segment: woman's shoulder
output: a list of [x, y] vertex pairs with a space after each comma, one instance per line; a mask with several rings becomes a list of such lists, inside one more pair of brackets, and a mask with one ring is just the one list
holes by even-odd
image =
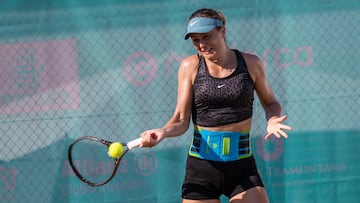
[[241, 51], [240, 53], [241, 53], [244, 59], [248, 64], [249, 62], [249, 65], [254, 63], [258, 63], [260, 62], [261, 64], [261, 61], [259, 57], [255, 54], [248, 52]]
[[185, 77], [190, 79], [190, 77], [193, 82], [196, 76], [199, 65], [199, 56], [197, 55], [191, 55], [186, 57], [181, 61], [181, 63], [178, 72], [178, 73], [182, 79], [183, 78]]
[[185, 69], [187, 71], [192, 71], [190, 72], [197, 71], [199, 63], [199, 56], [197, 55], [192, 55], [185, 57], [181, 62], [180, 67], [181, 69]]
[[245, 52], [241, 52], [242, 55], [248, 68], [248, 71], [255, 82], [256, 78], [257, 78], [265, 73], [265, 69], [264, 65], [262, 61], [256, 54]]
[[186, 65], [184, 66], [189, 67], [198, 66], [199, 62], [199, 56], [194, 54], [195, 55], [190, 55], [186, 57], [181, 61], [181, 65]]

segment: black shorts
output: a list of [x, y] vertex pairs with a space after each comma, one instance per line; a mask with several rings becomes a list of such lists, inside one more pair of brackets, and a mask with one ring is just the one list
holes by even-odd
[[182, 188], [182, 198], [195, 200], [210, 199], [219, 199], [222, 194], [230, 198], [237, 194], [238, 194], [256, 186], [264, 186], [256, 166], [255, 160], [253, 156], [235, 161], [225, 162], [210, 161], [190, 156], [188, 156], [186, 166], [186, 173]]

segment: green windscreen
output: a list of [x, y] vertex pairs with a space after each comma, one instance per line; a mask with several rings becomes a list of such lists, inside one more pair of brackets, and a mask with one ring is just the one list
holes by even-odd
[[[162, 127], [172, 115], [176, 104], [177, 90], [177, 71], [182, 58], [195, 53], [191, 40], [184, 40], [188, 16], [198, 8], [209, 7], [223, 11], [226, 17], [226, 40], [231, 48], [257, 54], [264, 64], [269, 83], [288, 117], [287, 123], [295, 129], [289, 133], [289, 139], [262, 139], [266, 132], [265, 114], [257, 97], [255, 99], [252, 128], [250, 133], [252, 150], [271, 203], [360, 203], [360, 188], [356, 186], [360, 178], [360, 1], [350, 0], [339, 1], [325, 0], [273, 0], [184, 1], [166, 0], [141, 1], [137, 0], [50, 1], [46, 0], [5, 0], [0, 3], [0, 202], [55, 203], [73, 202], [162, 203], [181, 203], [181, 187], [185, 172], [185, 163], [192, 137], [192, 127], [182, 136], [165, 140], [156, 147], [149, 149], [136, 149], [127, 155], [116, 176], [110, 183], [102, 187], [90, 187], [78, 180], [70, 168], [67, 156], [67, 150], [70, 143], [79, 136], [92, 135], [109, 140], [126, 142], [137, 138], [141, 132], [148, 129]], [[227, 197], [221, 196], [222, 202], [228, 202]]]

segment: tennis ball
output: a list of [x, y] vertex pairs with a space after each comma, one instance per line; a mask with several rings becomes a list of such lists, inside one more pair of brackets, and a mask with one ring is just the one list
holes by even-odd
[[108, 149], [108, 155], [113, 158], [117, 158], [121, 156], [123, 152], [123, 146], [122, 144], [118, 142], [115, 142], [111, 144], [110, 145]]

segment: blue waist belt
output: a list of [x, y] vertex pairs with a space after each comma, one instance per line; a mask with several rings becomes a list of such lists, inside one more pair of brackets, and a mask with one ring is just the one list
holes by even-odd
[[194, 131], [194, 135], [192, 145], [189, 151], [189, 155], [195, 157], [208, 160], [217, 161], [233, 161], [248, 157], [250, 157], [252, 153], [251, 152], [249, 134], [249, 132], [221, 132], [205, 130], [205, 129], [196, 128]]

